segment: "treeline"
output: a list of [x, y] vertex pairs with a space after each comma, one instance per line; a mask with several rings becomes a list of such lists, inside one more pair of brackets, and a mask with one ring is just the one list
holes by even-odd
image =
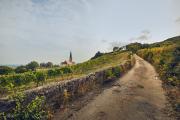
[[34, 61], [31, 62], [26, 65], [22, 65], [15, 68], [10, 67], [6, 66], [0, 66], [0, 75], [5, 75], [17, 73], [24, 73], [30, 71], [34, 71], [38, 68], [46, 68], [59, 67], [59, 65], [53, 65], [53, 63], [52, 62], [42, 63], [39, 64], [38, 62]]
[[34, 61], [31, 62], [24, 66], [22, 65], [15, 68], [10, 67], [6, 66], [0, 66], [0, 75], [6, 75], [16, 73], [24, 73], [30, 71], [35, 71], [37, 67], [38, 69], [39, 65], [38, 62]]

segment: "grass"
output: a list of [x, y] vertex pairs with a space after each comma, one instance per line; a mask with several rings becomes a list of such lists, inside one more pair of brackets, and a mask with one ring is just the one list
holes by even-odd
[[106, 54], [102, 56], [95, 59], [86, 61], [87, 62], [82, 63], [72, 66], [72, 70], [73, 69], [75, 73], [79, 73], [86, 74], [96, 71], [104, 69], [110, 67], [115, 66], [119, 64], [120, 64], [126, 60], [128, 60], [130, 57], [130, 53], [128, 52], [122, 52], [124, 53], [118, 52], [111, 52], [113, 53]]

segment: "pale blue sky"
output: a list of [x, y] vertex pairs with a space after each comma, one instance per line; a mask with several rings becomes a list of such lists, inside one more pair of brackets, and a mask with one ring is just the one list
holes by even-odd
[[77, 62], [81, 62], [87, 60], [91, 57], [98, 51], [106, 52], [111, 50], [114, 45], [124, 45], [131, 42], [153, 42], [160, 41], [167, 38], [180, 35], [180, 0], [0, 0], [0, 64], [25, 64], [33, 60], [40, 62], [44, 62], [51, 61], [56, 64], [68, 58], [70, 50], [72, 51], [74, 60]]

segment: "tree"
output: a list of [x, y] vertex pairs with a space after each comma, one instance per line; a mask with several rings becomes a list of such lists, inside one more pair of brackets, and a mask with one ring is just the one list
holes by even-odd
[[14, 69], [10, 67], [6, 66], [0, 66], [0, 75], [4, 75], [7, 74], [15, 72], [14, 71]]
[[28, 71], [26, 67], [27, 66], [18, 66], [15, 70], [16, 73], [23, 73]]
[[56, 75], [56, 71], [57, 70], [52, 69], [48, 70], [48, 76], [53, 77], [57, 76]]
[[46, 63], [40, 63], [40, 67], [46, 67]]
[[53, 63], [51, 62], [47, 62], [46, 66], [50, 68], [53, 67]]
[[52, 62], [49, 62], [45, 63], [40, 63], [40, 67], [44, 67], [49, 68], [53, 67], [53, 63]]
[[90, 60], [95, 59], [103, 55], [103, 52], [102, 54], [99, 50], [95, 55], [95, 56], [91, 58], [92, 59]]
[[142, 48], [142, 44], [140, 43], [132, 43], [128, 45], [126, 45], [126, 49], [129, 51], [132, 51], [134, 53], [138, 52], [136, 51]]
[[119, 49], [119, 47], [113, 47], [113, 52], [120, 50]]
[[37, 83], [37, 87], [41, 81], [42, 85], [45, 81], [47, 76], [44, 72], [36, 72], [36, 78], [35, 82]]
[[29, 69], [33, 71], [35, 71], [38, 66], [39, 68], [39, 66], [38, 62], [34, 61], [31, 62], [26, 65], [27, 69]]

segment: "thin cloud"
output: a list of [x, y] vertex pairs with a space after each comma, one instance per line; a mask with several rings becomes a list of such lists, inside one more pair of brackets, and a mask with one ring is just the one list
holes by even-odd
[[145, 34], [141, 35], [135, 39], [139, 40], [148, 40], [149, 38], [150, 37]]
[[108, 41], [104, 39], [100, 41], [103, 43], [106, 43]]
[[150, 31], [148, 30], [143, 30], [142, 33], [145, 34], [150, 34]]
[[180, 17], [175, 20], [176, 23], [180, 23]]
[[142, 41], [146, 41], [150, 39], [152, 37], [150, 35], [150, 31], [148, 30], [143, 30], [139, 36], [134, 39], [141, 42]]
[[133, 37], [128, 40], [131, 42], [141, 42], [148, 41], [151, 37], [150, 32], [151, 34], [150, 30], [145, 29], [147, 30], [142, 30], [139, 36]]
[[115, 41], [113, 42], [111, 42], [110, 45], [110, 49], [112, 49], [114, 47], [121, 47], [127, 45], [125, 44], [129, 44], [125, 42]]
[[0, 48], [6, 46], [2, 43], [0, 43]]

